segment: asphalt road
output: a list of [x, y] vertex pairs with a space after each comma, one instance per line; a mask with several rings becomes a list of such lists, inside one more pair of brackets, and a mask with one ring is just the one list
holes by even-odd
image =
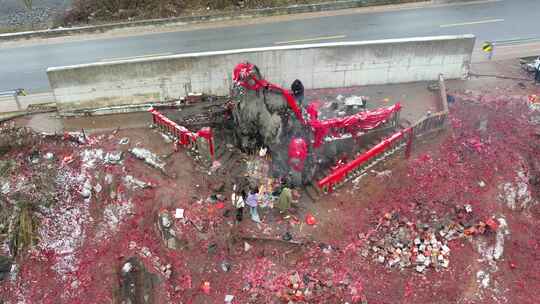
[[202, 51], [208, 51], [316, 42], [367, 40], [453, 34], [476, 34], [478, 41], [540, 37], [540, 0], [494, 0], [471, 4], [462, 4], [439, 7], [433, 7], [369, 13], [354, 13], [343, 15], [277, 22], [246, 26], [225, 27], [199, 30], [159, 33], [126, 37], [13, 47], [0, 48], [0, 91], [21, 87], [33, 93], [49, 91], [49, 86], [45, 71], [48, 67], [69, 65], [124, 58], [162, 54], [175, 54]]

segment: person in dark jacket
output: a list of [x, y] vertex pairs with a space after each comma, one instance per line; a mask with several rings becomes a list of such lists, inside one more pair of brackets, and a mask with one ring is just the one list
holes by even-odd
[[299, 106], [301, 106], [303, 102], [304, 98], [304, 87], [301, 81], [297, 79], [292, 83], [291, 88], [292, 93], [293, 91], [293, 95], [298, 103]]
[[538, 85], [540, 82], [540, 63], [538, 63], [536, 67], [535, 74], [535, 81]]

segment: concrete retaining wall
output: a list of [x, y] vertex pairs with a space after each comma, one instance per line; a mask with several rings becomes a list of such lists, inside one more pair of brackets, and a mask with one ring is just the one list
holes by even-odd
[[47, 73], [60, 110], [65, 111], [73, 109], [90, 108], [159, 101], [183, 97], [189, 92], [203, 92], [212, 94], [225, 95], [229, 92], [233, 67], [239, 62], [248, 61], [258, 65], [267, 80], [288, 87], [293, 80], [297, 78], [302, 80], [306, 88], [332, 88], [364, 85], [438, 80], [441, 73], [448, 79], [462, 78], [468, 75], [475, 37], [471, 35], [462, 36], [446, 36], [354, 42], [331, 43], [288, 46], [188, 54], [111, 62], [105, 62], [74, 66], [49, 68]]

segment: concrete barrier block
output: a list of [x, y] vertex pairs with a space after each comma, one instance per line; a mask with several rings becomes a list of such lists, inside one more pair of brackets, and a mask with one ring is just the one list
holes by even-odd
[[340, 71], [338, 72], [322, 72], [313, 74], [313, 84], [315, 88], [329, 88], [344, 87], [345, 79], [345, 72]]
[[266, 79], [288, 89], [294, 79], [301, 79], [307, 89], [316, 88], [333, 88], [347, 86], [437, 80], [440, 73], [444, 73], [447, 79], [460, 78], [468, 74], [472, 52], [474, 45], [474, 35], [454, 36], [423, 37], [404, 39], [311, 44], [176, 55], [157, 58], [147, 58], [110, 62], [104, 62], [67, 67], [49, 68], [48, 73], [50, 85], [55, 94], [59, 108], [65, 107], [74, 108], [78, 106], [105, 105], [111, 106], [177, 98], [184, 96], [190, 92], [202, 92], [210, 94], [224, 95], [228, 94], [232, 81], [232, 70], [237, 63], [248, 61], [257, 65]]
[[371, 76], [368, 70], [362, 69], [360, 70], [356, 70], [346, 71], [344, 74], [344, 86], [347, 87], [354, 86], [358, 83], [368, 83], [370, 82], [370, 78]]

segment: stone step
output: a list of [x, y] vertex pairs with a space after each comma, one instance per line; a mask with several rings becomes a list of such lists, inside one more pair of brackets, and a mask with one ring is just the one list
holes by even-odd
[[318, 196], [322, 195], [323, 194], [322, 189], [319, 188], [316, 183], [312, 183], [311, 185], [310, 183], [310, 186]]
[[316, 202], [320, 196], [321, 193], [315, 185], [315, 187], [311, 184], [309, 185], [307, 185], [304, 189], [305, 191], [312, 200], [314, 202]]
[[225, 146], [221, 145], [215, 145], [214, 149], [215, 151], [215, 158], [219, 160], [220, 159], [221, 159], [227, 150]]
[[300, 194], [304, 197], [306, 197], [313, 203], [317, 202], [316, 201], [316, 197], [312, 195], [314, 194], [307, 189], [309, 188], [303, 188], [300, 190]]
[[226, 149], [222, 156], [218, 159], [221, 163], [222, 166], [229, 168], [232, 164], [232, 162], [228, 161], [232, 158], [233, 154], [233, 151]]
[[242, 173], [245, 173], [245, 169], [243, 165], [235, 161], [231, 161], [226, 164], [227, 168], [229, 168], [231, 177], [232, 176], [238, 176], [242, 175], [243, 177]]

